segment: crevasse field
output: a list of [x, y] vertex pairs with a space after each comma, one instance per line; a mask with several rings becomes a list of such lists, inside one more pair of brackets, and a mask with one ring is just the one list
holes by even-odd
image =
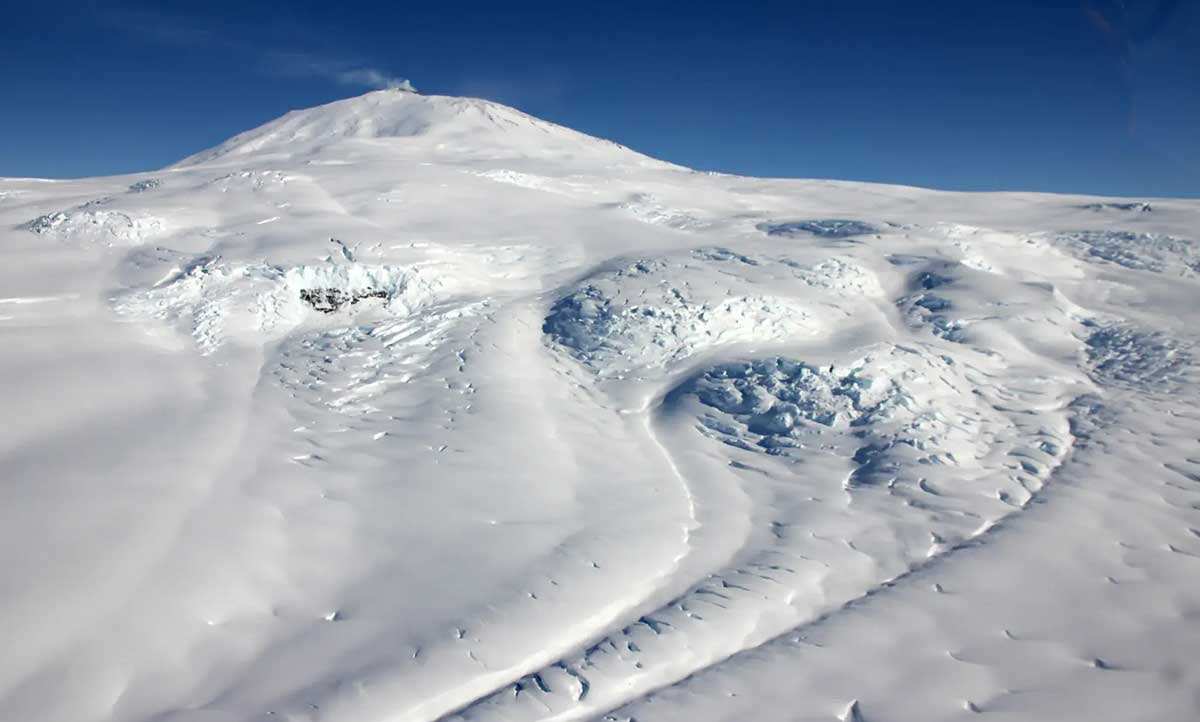
[[72, 181], [0, 180], [0, 477], [0, 717], [7, 722], [147, 722], [529, 720], [1038, 720], [1186, 722], [1200, 718], [1200, 246], [1200, 201], [949, 192], [857, 183], [756, 179], [690, 171], [481, 100], [382, 91], [290, 114], [156, 173]]

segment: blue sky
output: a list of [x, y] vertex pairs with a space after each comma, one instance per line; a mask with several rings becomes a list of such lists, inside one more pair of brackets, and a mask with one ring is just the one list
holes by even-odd
[[70, 177], [140, 171], [160, 167], [288, 111], [365, 91], [392, 78], [409, 78], [422, 92], [482, 96], [668, 160], [702, 169], [763, 176], [819, 177], [890, 182], [963, 190], [1030, 190], [1128, 195], [1200, 196], [1200, 0], [1011, 0], [784, 2], [639, 2], [343, 3], [298, 1], [261, 6], [248, 2], [48, 2], [6, 4], [0, 29], [0, 176]]

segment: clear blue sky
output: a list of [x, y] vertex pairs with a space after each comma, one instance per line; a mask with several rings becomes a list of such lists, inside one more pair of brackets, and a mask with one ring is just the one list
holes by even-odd
[[1200, 0], [1002, 0], [774, 2], [394, 2], [225, 2], [45, 2], [5, 2], [0, 25], [0, 176], [73, 177], [158, 168], [288, 111], [359, 93], [389, 77], [407, 77], [423, 92], [481, 96], [687, 166], [744, 174], [884, 181], [952, 189], [1018, 189], [1109, 194], [1200, 196]]

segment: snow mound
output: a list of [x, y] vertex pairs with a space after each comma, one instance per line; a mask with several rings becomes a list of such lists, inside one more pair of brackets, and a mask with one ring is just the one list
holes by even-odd
[[1086, 321], [1085, 326], [1089, 328], [1085, 348], [1087, 363], [1094, 379], [1102, 385], [1142, 391], [1168, 391], [1188, 381], [1193, 359], [1191, 354], [1178, 339], [1160, 331], [1142, 329], [1123, 323], [1100, 324], [1094, 321]]
[[163, 234], [167, 228], [166, 221], [155, 216], [132, 214], [121, 211], [83, 207], [76, 209], [46, 214], [26, 223], [22, 228], [36, 234], [60, 240], [75, 239], [112, 246], [129, 246], [138, 245]]
[[284, 186], [290, 179], [288, 175], [280, 171], [274, 170], [247, 170], [225, 174], [210, 181], [209, 185], [224, 193], [232, 191], [261, 191]]
[[721, 365], [702, 374], [689, 389], [703, 404], [722, 413], [703, 417], [702, 426], [705, 433], [740, 448], [758, 448], [770, 454], [794, 455], [815, 444], [827, 429], [850, 433], [858, 445], [852, 456], [857, 467], [850, 479], [851, 485], [894, 481], [904, 465], [975, 465], [989, 453], [989, 443], [978, 434], [980, 424], [1008, 425], [1001, 414], [988, 408], [969, 391], [971, 387], [949, 358], [902, 347], [889, 347], [874, 352], [842, 368], [816, 368], [794, 359], [776, 358]]
[[959, 264], [938, 264], [938, 271], [928, 270], [920, 271], [914, 276], [910, 285], [914, 288], [915, 292], [898, 299], [896, 304], [910, 327], [926, 327], [936, 336], [955, 343], [963, 343], [967, 340], [963, 320], [952, 316], [949, 312], [955, 308], [954, 303], [942, 293], [933, 291], [956, 283], [951, 271]]
[[1020, 281], [1031, 278], [1052, 279], [1080, 279], [1086, 275], [1083, 266], [1069, 254], [1063, 252], [1060, 246], [1041, 233], [1018, 233], [960, 223], [936, 223], [924, 231], [940, 241], [946, 241], [957, 253], [954, 261], [963, 268]]
[[636, 369], [660, 368], [714, 346], [743, 343], [762, 343], [815, 334], [820, 328], [805, 305], [788, 297], [753, 293], [745, 279], [720, 273], [709, 264], [693, 266], [666, 259], [644, 259], [614, 270], [597, 274], [552, 305], [542, 327], [552, 343], [603, 376], [619, 376]]
[[466, 171], [470, 174], [496, 182], [536, 190], [549, 190], [549, 179], [545, 177], [506, 169], [493, 169], [482, 171]]
[[953, 308], [953, 304], [946, 298], [930, 293], [923, 293], [901, 300], [900, 305], [905, 313], [906, 320], [914, 327], [927, 326], [935, 336], [956, 343], [963, 343], [967, 340], [963, 320], [953, 318], [944, 312]]
[[845, 238], [862, 235], [875, 234], [881, 232], [878, 227], [862, 221], [846, 219], [811, 219], [807, 220], [757, 224], [756, 228], [769, 236], [795, 237], [806, 235], [811, 235], [827, 238]]
[[843, 295], [870, 297], [879, 297], [883, 295], [883, 286], [875, 272], [868, 269], [852, 258], [836, 254], [811, 264], [787, 256], [771, 257], [767, 255], [750, 255], [719, 246], [695, 248], [691, 253], [693, 258], [714, 263], [734, 263], [746, 266], [756, 266], [756, 269], [745, 269], [726, 271], [752, 279], [775, 276], [771, 269], [787, 269], [792, 278], [796, 278], [810, 288], [833, 291]]
[[647, 224], [664, 226], [681, 230], [698, 230], [708, 228], [711, 224], [686, 211], [669, 207], [665, 205], [654, 195], [647, 193], [636, 193], [626, 201], [617, 204], [618, 208], [629, 213], [634, 219]]
[[504, 168], [495, 168], [484, 170], [466, 170], [462, 173], [498, 183], [565, 196], [591, 196], [596, 194], [594, 178], [579, 175], [551, 176], [525, 172]]
[[742, 254], [727, 248], [721, 247], [713, 247], [709, 248], [699, 248], [692, 251], [692, 256], [702, 261], [723, 262], [732, 261], [752, 266], [760, 265], [760, 261], [750, 256]]
[[204, 354], [212, 354], [230, 338], [255, 343], [284, 334], [315, 315], [354, 314], [371, 307], [389, 316], [406, 316], [434, 301], [441, 284], [410, 268], [383, 265], [347, 264], [301, 265], [288, 268], [263, 263], [247, 264], [224, 263], [218, 258], [200, 258], [170, 275], [152, 288], [114, 298], [114, 308], [120, 314], [136, 318], [151, 318], [186, 327]]
[[295, 397], [342, 414], [359, 415], [377, 412], [376, 400], [389, 389], [410, 382], [428, 371], [435, 356], [456, 353], [447, 344], [450, 332], [464, 321], [482, 315], [490, 306], [485, 300], [466, 303], [450, 303], [423, 308], [421, 313], [300, 334], [284, 341], [279, 351], [279, 359], [271, 373], [278, 383]]
[[886, 295], [877, 275], [851, 259], [834, 256], [811, 266], [805, 266], [786, 261], [795, 271], [795, 275], [809, 286], [834, 291], [842, 294], [873, 298], [879, 298]]
[[850, 257], [833, 256], [814, 263], [805, 263], [789, 257], [754, 256], [737, 252], [724, 247], [704, 247], [692, 250], [693, 258], [703, 261], [723, 263], [735, 263], [758, 268], [767, 273], [755, 274], [770, 276], [770, 268], [785, 268], [789, 270], [791, 277], [801, 281], [810, 288], [836, 292], [845, 295], [875, 298], [884, 296], [884, 290], [877, 275]]
[[1095, 262], [1107, 262], [1130, 269], [1191, 277], [1200, 272], [1200, 253], [1195, 242], [1161, 234], [1111, 230], [1087, 230], [1060, 234], [1055, 239], [1057, 243], [1078, 257]]
[[[858, 423], [887, 399], [894, 385], [884, 381], [879, 383], [859, 377], [855, 370], [838, 379], [832, 370], [818, 369], [797, 361], [777, 357], [758, 361], [726, 364], [706, 372], [696, 383], [694, 391], [703, 403], [744, 420], [748, 430], [763, 437], [762, 442], [769, 435], [787, 435], [804, 420], [831, 427]], [[758, 444], [769, 449], [775, 445], [769, 442]]]
[[604, 376], [621, 376], [636, 369], [659, 369], [711, 348], [737, 344], [759, 345], [784, 342], [825, 332], [829, 324], [816, 318], [813, 309], [822, 304], [843, 308], [843, 314], [885, 294], [877, 275], [849, 257], [832, 257], [808, 264], [786, 257], [754, 256], [720, 247], [700, 247], [687, 253], [640, 259], [591, 275], [552, 304], [542, 326], [552, 344]]
[[660, 368], [710, 346], [781, 339], [793, 335], [811, 333], [812, 322], [806, 309], [788, 299], [756, 296], [730, 298], [717, 302], [694, 302], [673, 289], [665, 290], [660, 297], [649, 303], [627, 305], [605, 294], [601, 287], [590, 286], [557, 302], [545, 320], [543, 330], [580, 361], [602, 373], [619, 375], [635, 368]]

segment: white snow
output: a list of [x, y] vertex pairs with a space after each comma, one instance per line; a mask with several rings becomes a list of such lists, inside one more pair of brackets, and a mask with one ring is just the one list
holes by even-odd
[[162, 219], [150, 216], [131, 215], [123, 212], [98, 209], [78, 209], [69, 211], [59, 211], [41, 216], [29, 222], [25, 227], [34, 233], [57, 239], [76, 239], [114, 245], [137, 245], [162, 233], [166, 226]]
[[1200, 719], [1200, 449], [1198, 201], [965, 193], [855, 183], [759, 179], [693, 172], [486, 101], [386, 90], [292, 113], [153, 174], [61, 182], [0, 179], [0, 375], [9, 423], [0, 427], [0, 467], [8, 495], [0, 509], [0, 610], [9, 631], [0, 660], [0, 720], [154, 722], [526, 720], [951, 720]]
[[376, 306], [389, 315], [407, 316], [436, 299], [440, 282], [412, 269], [384, 265], [342, 264], [303, 265], [286, 268], [261, 263], [241, 265], [224, 263], [218, 258], [198, 258], [184, 270], [176, 269], [151, 288], [114, 299], [114, 309], [120, 315], [188, 323], [196, 342], [207, 354], [215, 351], [229, 334], [259, 345], [299, 326], [307, 316], [325, 313], [347, 315]]

